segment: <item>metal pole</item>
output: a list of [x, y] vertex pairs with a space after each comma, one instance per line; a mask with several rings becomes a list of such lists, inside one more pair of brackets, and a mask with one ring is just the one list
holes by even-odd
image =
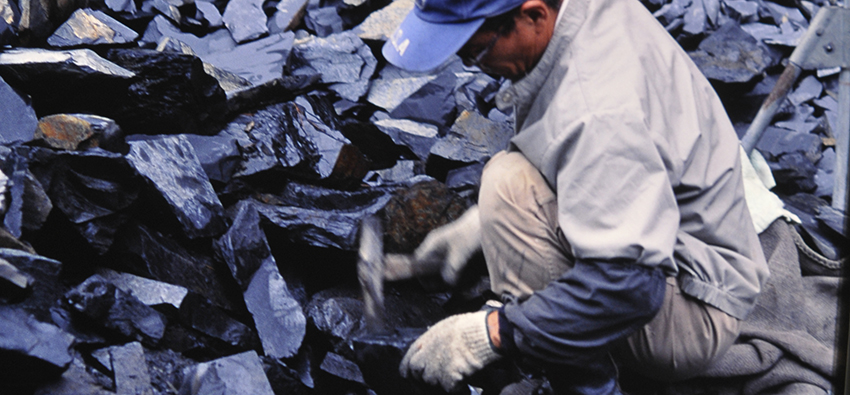
[[789, 62], [773, 89], [760, 108], [745, 134], [741, 139], [741, 143], [746, 153], [749, 155], [758, 142], [767, 126], [769, 126], [774, 116], [784, 101], [800, 74], [802, 69], [792, 62]]
[[818, 33], [819, 27], [825, 24], [829, 17], [827, 10], [822, 9], [812, 20], [811, 25], [789, 58], [788, 64], [771, 92], [760, 108], [745, 134], [740, 140], [745, 152], [749, 155], [758, 142], [767, 126], [769, 126], [774, 116], [784, 101], [803, 69], [802, 65], [818, 45], [818, 39], [822, 33]]
[[[834, 173], [835, 178], [832, 199], [832, 207], [847, 213], [847, 185], [848, 165], [850, 146], [850, 112], [850, 68], [843, 67], [839, 79], [839, 106], [837, 127], [835, 131], [836, 147], [836, 162]], [[845, 43], [842, 45], [848, 45], [849, 43]]]

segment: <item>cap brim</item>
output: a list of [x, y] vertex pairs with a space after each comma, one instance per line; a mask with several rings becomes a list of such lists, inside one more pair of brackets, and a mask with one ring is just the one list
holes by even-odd
[[402, 69], [419, 72], [432, 70], [444, 63], [449, 57], [457, 52], [474, 34], [484, 22], [484, 18], [458, 23], [433, 23], [421, 20], [413, 9], [401, 23], [393, 35], [383, 46], [382, 53], [388, 62]]

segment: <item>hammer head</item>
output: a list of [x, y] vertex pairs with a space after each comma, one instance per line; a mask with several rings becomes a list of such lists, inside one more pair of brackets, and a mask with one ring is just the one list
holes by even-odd
[[381, 332], [386, 328], [384, 316], [384, 296], [383, 292], [384, 272], [383, 233], [381, 221], [378, 217], [371, 215], [364, 218], [361, 223], [359, 244], [358, 277], [363, 294], [365, 309], [365, 314], [367, 330], [374, 332]]

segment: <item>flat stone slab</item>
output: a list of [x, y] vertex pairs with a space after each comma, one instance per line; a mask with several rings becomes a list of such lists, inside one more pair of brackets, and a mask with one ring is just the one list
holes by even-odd
[[47, 40], [48, 44], [55, 47], [69, 47], [86, 45], [123, 44], [134, 42], [140, 35], [115, 19], [100, 11], [86, 8], [76, 10]]

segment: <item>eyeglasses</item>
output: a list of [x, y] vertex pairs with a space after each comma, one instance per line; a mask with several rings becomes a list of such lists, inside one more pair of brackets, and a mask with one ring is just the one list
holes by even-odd
[[461, 55], [461, 59], [463, 63], [471, 66], [475, 66], [479, 68], [484, 69], [480, 63], [487, 55], [491, 49], [495, 46], [495, 44], [500, 37], [503, 32], [499, 28], [490, 40], [487, 45], [482, 48], [477, 54], [470, 53], [465, 55]]

